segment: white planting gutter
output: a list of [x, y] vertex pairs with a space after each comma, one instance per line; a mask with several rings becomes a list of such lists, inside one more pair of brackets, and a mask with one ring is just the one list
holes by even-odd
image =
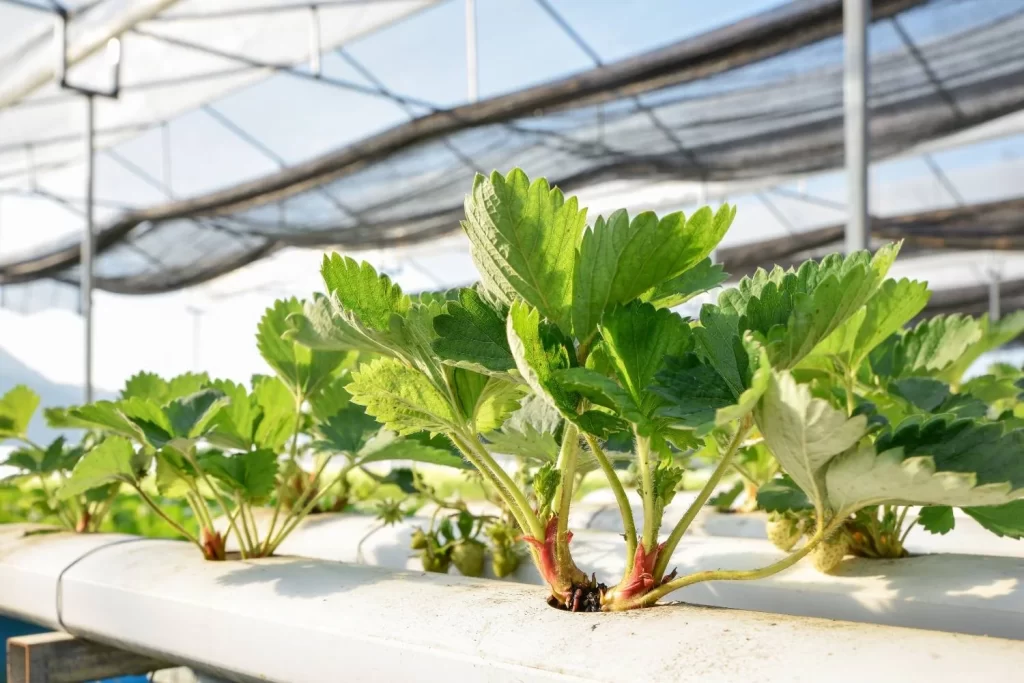
[[350, 680], [483, 681], [678, 681], [707, 683], [819, 681], [861, 683], [868, 670], [873, 681], [1012, 680], [1024, 667], [1024, 648], [1015, 641], [685, 606], [665, 607], [620, 614], [569, 614], [545, 606], [542, 590], [518, 584], [386, 570], [298, 558], [278, 558], [253, 562], [204, 562], [187, 543], [105, 536], [78, 537], [65, 533], [22, 536], [23, 527], [0, 527], [0, 611], [113, 645], [198, 669], [235, 681], [283, 681], [298, 683]]
[[[833, 575], [821, 574], [807, 560], [780, 574], [756, 581], [728, 581], [695, 584], [671, 594], [670, 599], [708, 606], [749, 609], [777, 614], [836, 619], [1024, 640], [1024, 558], [937, 554], [894, 560], [847, 559]], [[360, 562], [395, 569], [421, 569], [421, 564], [409, 548], [412, 531], [417, 524], [425, 525], [428, 520], [415, 520], [374, 532], [359, 546], [360, 540], [377, 525], [373, 518], [351, 515], [320, 515], [308, 519], [280, 546], [279, 553], [346, 562]], [[768, 565], [784, 556], [766, 540], [707, 536], [683, 538], [670, 564], [682, 574], [715, 569], [750, 569]], [[582, 569], [609, 583], [619, 579], [624, 568], [624, 544], [616, 532], [576, 532], [571, 545], [574, 559]], [[525, 557], [512, 580], [533, 584], [543, 583], [531, 562]]]
[[[910, 530], [906, 542], [907, 550], [913, 554], [952, 553], [1001, 556], [1024, 558], [1024, 541], [1006, 537], [1000, 537], [985, 529], [975, 520], [957, 510], [955, 530], [944, 535], [931, 534], [918, 524]], [[688, 531], [691, 536], [711, 536], [765, 539], [767, 515], [763, 512], [741, 513], [721, 513], [708, 506], [701, 509]], [[611, 502], [603, 504], [575, 504], [570, 514], [570, 528], [623, 533], [622, 519], [616, 504]], [[666, 507], [663, 519], [663, 529], [670, 529], [683, 516], [690, 502], [686, 500]], [[642, 519], [642, 504], [638, 502], [632, 506], [635, 519]], [[917, 513], [911, 511], [910, 519]]]

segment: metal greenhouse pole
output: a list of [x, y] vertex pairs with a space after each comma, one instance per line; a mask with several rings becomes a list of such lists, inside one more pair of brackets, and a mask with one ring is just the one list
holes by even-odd
[[478, 101], [478, 67], [476, 7], [475, 0], [465, 0], [465, 24], [467, 72], [467, 89], [468, 101], [472, 103]]
[[100, 91], [72, 84], [67, 79], [70, 64], [67, 37], [68, 13], [58, 6], [54, 26], [54, 38], [58, 53], [54, 72], [61, 88], [82, 95], [86, 101], [85, 134], [86, 141], [85, 160], [85, 187], [84, 232], [81, 244], [80, 283], [80, 311], [84, 321], [84, 402], [91, 403], [93, 395], [93, 262], [95, 242], [94, 227], [95, 149], [95, 100], [97, 96], [116, 100], [120, 92], [121, 46], [119, 37], [111, 37], [106, 41], [107, 59], [111, 67], [112, 85], [110, 91]]
[[867, 248], [869, 235], [868, 194], [869, 142], [867, 89], [869, 77], [868, 50], [868, 28], [870, 17], [870, 0], [844, 0], [844, 14], [843, 19], [845, 60], [844, 81], [845, 131], [845, 152], [848, 193], [848, 220], [845, 233], [845, 246], [847, 253]]
[[86, 124], [87, 128], [85, 218], [85, 228], [81, 248], [81, 282], [80, 286], [81, 304], [81, 314], [84, 320], [84, 352], [85, 356], [84, 399], [87, 404], [92, 402], [93, 319], [92, 302], [93, 278], [94, 222], [94, 202], [95, 102], [92, 93], [85, 96], [87, 104]]

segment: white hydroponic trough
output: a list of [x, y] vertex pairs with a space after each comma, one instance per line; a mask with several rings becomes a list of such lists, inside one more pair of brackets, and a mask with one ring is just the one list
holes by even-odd
[[[916, 525], [909, 533], [906, 544], [908, 551], [915, 554], [944, 553], [956, 553], [1024, 558], [1024, 541], [996, 535], [985, 529], [976, 521], [956, 508], [956, 528], [945, 535], [935, 535]], [[688, 532], [694, 536], [715, 536], [766, 539], [766, 516], [764, 512], [741, 513], [721, 513], [708, 505], [699, 511]], [[589, 494], [580, 502], [573, 506], [570, 521], [570, 528], [623, 533], [621, 516], [610, 490], [602, 489]], [[663, 529], [670, 529], [685, 513], [697, 494], [689, 491], [678, 493], [663, 515]], [[635, 491], [627, 491], [635, 519], [640, 520], [643, 514], [642, 501]], [[912, 520], [917, 510], [912, 510], [909, 516]]]
[[534, 586], [405, 572], [301, 558], [276, 558], [258, 561], [204, 562], [188, 543], [101, 535], [83, 537], [60, 533], [25, 536], [21, 526], [0, 527], [0, 612], [239, 681], [331, 682], [340, 680], [493, 681], [658, 681], [861, 682], [868, 670], [873, 681], [1012, 680], [1024, 667], [1024, 647], [1017, 641], [689, 606], [673, 606], [616, 614], [572, 614], [548, 608]]
[[[780, 574], [757, 581], [726, 581], [696, 584], [673, 593], [671, 599], [715, 607], [741, 608], [780, 614], [817, 617], [1019, 639], [1024, 640], [1024, 558], [937, 554], [894, 560], [847, 559], [833, 575], [821, 574], [807, 560]], [[420, 562], [409, 548], [412, 531], [419, 524], [426, 525], [428, 520], [416, 519], [366, 535], [379, 526], [374, 519], [363, 515], [314, 515], [303, 522], [278, 550], [282, 554], [368, 564], [396, 569], [421, 569]], [[766, 540], [705, 536], [683, 538], [670, 565], [683, 573], [717, 569], [750, 569], [768, 565], [784, 556]], [[617, 580], [624, 568], [624, 544], [620, 536], [611, 532], [576, 532], [571, 544], [578, 566], [610, 584]], [[529, 559], [525, 557], [512, 580], [539, 585], [542, 581]]]

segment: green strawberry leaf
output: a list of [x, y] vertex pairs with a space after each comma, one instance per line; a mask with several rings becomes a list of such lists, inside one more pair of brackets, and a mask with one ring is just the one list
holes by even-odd
[[850, 367], [857, 368], [880, 343], [899, 330], [923, 310], [930, 297], [926, 282], [914, 281], [905, 278], [898, 280], [885, 280], [874, 296], [867, 302], [865, 318], [858, 328], [850, 360]]
[[453, 368], [451, 372], [452, 384], [463, 415], [467, 420], [474, 433], [486, 433], [499, 428], [508, 417], [519, 408], [519, 402], [526, 392], [526, 387], [520, 384], [507, 381], [461, 368]]
[[411, 304], [409, 297], [403, 294], [401, 288], [385, 275], [380, 275], [366, 262], [359, 264], [354, 259], [334, 253], [329, 256], [325, 255], [321, 269], [321, 273], [328, 293], [336, 296], [344, 309], [353, 313], [363, 325], [374, 331], [386, 333], [390, 330], [392, 316], [396, 314], [400, 316], [406, 315]]
[[780, 512], [809, 510], [814, 508], [813, 504], [806, 494], [789, 475], [784, 475], [760, 486], [757, 495], [758, 507], [767, 512]]
[[312, 414], [317, 421], [325, 421], [346, 409], [350, 404], [351, 396], [346, 387], [351, 380], [351, 372], [346, 370], [332, 378], [330, 382], [324, 385], [318, 393], [308, 399], [309, 406]]
[[927, 412], [932, 412], [944, 403], [950, 396], [949, 386], [938, 380], [926, 377], [908, 377], [896, 380], [890, 385], [890, 390], [896, 395], [908, 401], [921, 410]]
[[174, 399], [164, 409], [173, 437], [183, 439], [193, 439], [201, 437], [212, 428], [212, 424], [221, 408], [228, 403], [228, 398], [219, 391], [212, 389], [206, 389], [185, 397]]
[[156, 452], [155, 485], [160, 495], [168, 497], [186, 497], [195, 489], [197, 473], [192, 465], [179, 453], [171, 448], [164, 448]]
[[1017, 338], [1024, 330], [1024, 311], [1016, 311], [1001, 318], [995, 322], [990, 321], [987, 315], [982, 316], [977, 322], [981, 330], [981, 337], [977, 342], [967, 347], [962, 354], [946, 367], [942, 373], [942, 378], [954, 386], [959, 385], [964, 374], [982, 354], [1000, 347]]
[[722, 266], [713, 263], [710, 258], [706, 258], [687, 271], [658, 285], [640, 296], [641, 300], [652, 304], [657, 308], [672, 308], [682, 304], [698, 295], [721, 286], [729, 277]]
[[78, 462], [71, 475], [58, 492], [60, 499], [66, 499], [80, 495], [89, 490], [115, 482], [125, 482], [135, 485], [138, 480], [139, 460], [129, 439], [117, 436], [111, 436], [101, 442], [84, 455]]
[[562, 415], [544, 399], [535, 394], [530, 394], [521, 400], [519, 409], [506, 420], [499, 430], [486, 433], [485, 437], [492, 452], [519, 457], [531, 463], [556, 462], [559, 450], [559, 436], [563, 421]]
[[324, 384], [330, 380], [333, 373], [345, 358], [345, 354], [339, 351], [329, 351], [312, 349], [283, 336], [290, 330], [289, 316], [303, 314], [303, 304], [293, 297], [292, 299], [276, 301], [272, 307], [267, 309], [258, 326], [257, 346], [264, 359], [290, 388], [297, 397], [308, 397], [316, 394]]
[[318, 450], [340, 452], [354, 455], [380, 430], [380, 426], [374, 418], [368, 415], [363, 407], [352, 403], [324, 422], [317, 423], [316, 431], [321, 438], [314, 443]]
[[544, 178], [531, 182], [523, 171], [514, 168], [506, 177], [495, 171], [488, 177], [477, 175], [471, 192], [465, 200], [465, 220], [462, 225], [470, 241], [473, 260], [480, 272], [483, 285], [491, 297], [505, 305], [509, 305], [521, 298], [567, 333], [570, 329], [575, 250], [586, 222], [586, 211], [578, 209], [576, 198], [565, 199], [561, 191], [550, 187]]
[[789, 372], [771, 372], [767, 389], [754, 412], [755, 419], [766, 444], [780, 464], [818, 509], [830, 506], [825, 484], [826, 468], [836, 456], [855, 446], [867, 430], [867, 419], [863, 416], [848, 417], [845, 413], [834, 408], [825, 400], [812, 397], [810, 389], [807, 385], [798, 384]]
[[650, 418], [663, 403], [661, 397], [647, 390], [662, 367], [667, 356], [677, 357], [687, 353], [693, 348], [692, 334], [687, 320], [677, 314], [666, 309], [656, 309], [652, 305], [639, 302], [616, 306], [607, 312], [598, 328], [607, 354], [619, 383], [625, 390], [640, 413]]
[[261, 411], [254, 396], [249, 394], [244, 386], [227, 380], [218, 380], [210, 383], [210, 388], [223, 394], [228, 400], [213, 420], [212, 430], [208, 435], [210, 442], [216, 445], [237, 450], [250, 450], [253, 444], [254, 435], [261, 416]]
[[252, 381], [253, 388], [252, 395], [260, 414], [259, 419], [254, 422], [255, 428], [252, 438], [253, 446], [278, 452], [293, 435], [297, 427], [296, 422], [299, 409], [295, 397], [285, 383], [279, 377], [255, 376]]
[[1017, 540], [1024, 539], [1024, 500], [1018, 500], [1010, 503], [994, 506], [964, 507], [963, 511], [974, 519], [985, 528], [1000, 537], [1007, 537]]
[[928, 506], [921, 508], [918, 518], [918, 522], [922, 528], [933, 534], [944, 535], [955, 528], [955, 517], [952, 506]]
[[356, 461], [359, 465], [387, 461], [408, 461], [464, 469], [470, 467], [460, 456], [448, 449], [433, 446], [424, 440], [398, 437], [394, 433], [383, 431], [368, 442], [360, 452]]
[[710, 365], [705, 363], [693, 352], [683, 356], [667, 358], [665, 366], [656, 376], [656, 383], [649, 389], [662, 398], [666, 404], [658, 410], [658, 415], [672, 419], [676, 424], [685, 428], [696, 429], [708, 424], [713, 424], [718, 410], [733, 405], [736, 399], [733, 390], [720, 374]]
[[126, 417], [121, 410], [121, 405], [108, 401], [97, 401], [83, 406], [68, 408], [63, 421], [67, 426], [81, 428], [98, 430], [109, 434], [114, 434], [132, 439], [142, 443], [147, 443], [146, 433], [134, 422]]
[[899, 249], [899, 245], [886, 245], [873, 256], [867, 251], [856, 252], [845, 257], [836, 253], [826, 257], [819, 262], [807, 261], [796, 271], [776, 268], [769, 272], [759, 269], [753, 276], [742, 279], [735, 289], [726, 290], [719, 296], [719, 308], [740, 317], [740, 329], [753, 331], [757, 339], [764, 344], [773, 367], [783, 370], [793, 368], [819, 344], [860, 310], [879, 288]]
[[890, 342], [877, 347], [871, 355], [871, 366], [877, 374], [883, 377], [895, 378], [913, 376], [936, 376], [951, 367], [969, 348], [980, 340], [983, 332], [979, 322], [966, 315], [938, 315], [923, 321], [913, 328], [897, 336]]
[[246, 502], [258, 502], [267, 500], [275, 489], [278, 470], [277, 455], [272, 451], [263, 449], [228, 455], [215, 451], [204, 453], [197, 457], [198, 464], [206, 473], [232, 493], [240, 493]]
[[[750, 338], [742, 340], [731, 337], [729, 347], [707, 346], [717, 336], [705, 332], [705, 328], [697, 328], [694, 334], [698, 349], [704, 355], [693, 354], [667, 359], [664, 369], [658, 373], [650, 389], [668, 404], [658, 409], [658, 414], [671, 419], [678, 426], [688, 429], [696, 429], [698, 435], [706, 434], [716, 426], [724, 426], [749, 414], [767, 389], [771, 370], [764, 348]], [[712, 314], [705, 317], [714, 324], [723, 319]], [[726, 380], [719, 367], [732, 376], [732, 382]]]
[[567, 419], [574, 420], [577, 416], [579, 396], [558, 381], [554, 374], [559, 370], [571, 367], [575, 361], [571, 340], [559, 334], [557, 330], [541, 321], [540, 311], [524, 301], [517, 301], [511, 306], [507, 320], [507, 337], [519, 373], [534, 392], [543, 397]]
[[460, 427], [461, 423], [448, 401], [424, 374], [394, 359], [380, 358], [362, 366], [354, 375], [349, 387], [353, 403], [365, 406], [366, 411], [389, 429], [400, 434], [408, 434], [420, 431], [435, 433], [449, 432]]
[[617, 304], [624, 304], [684, 273], [706, 259], [728, 229], [735, 215], [735, 207], [724, 205], [715, 216], [708, 207], [696, 211], [688, 221], [680, 211], [659, 219], [653, 212], [640, 213], [631, 222], [625, 209], [612, 213], [607, 220], [599, 216], [592, 228], [583, 233], [573, 275], [572, 321], [574, 334], [581, 339], [586, 339], [602, 320], [604, 313]]
[[124, 389], [119, 393], [122, 400], [134, 397], [151, 400], [162, 406], [169, 389], [167, 382], [157, 374], [143, 371], [134, 375], [127, 380]]
[[10, 390], [0, 398], [0, 440], [11, 438], [26, 438], [28, 426], [40, 402], [39, 396], [27, 387], [23, 385], [17, 385]]
[[744, 486], [742, 481], [736, 481], [730, 488], [721, 490], [713, 496], [707, 500], [707, 505], [714, 507], [718, 512], [726, 512], [730, 511], [737, 498], [744, 490]]
[[842, 455], [829, 464], [826, 480], [829, 497], [838, 509], [857, 509], [870, 505], [886, 503], [967, 507], [1004, 504], [1024, 496], [1024, 458], [1019, 457], [1024, 443], [1024, 431], [1005, 432], [1000, 424], [940, 416], [929, 419], [910, 418], [893, 430], [880, 433], [873, 447], [865, 447]]
[[434, 329], [438, 336], [432, 343], [433, 350], [448, 363], [477, 372], [508, 378], [516, 366], [508, 342], [505, 317], [502, 312], [488, 305], [475, 289], [465, 288], [458, 291], [458, 301], [447, 301], [442, 314], [433, 319]]

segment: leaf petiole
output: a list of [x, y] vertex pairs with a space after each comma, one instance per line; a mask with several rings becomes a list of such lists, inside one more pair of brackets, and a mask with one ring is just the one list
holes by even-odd
[[584, 432], [584, 438], [608, 481], [616, 500], [623, 523], [624, 533], [626, 544], [626, 568], [623, 577], [628, 577], [632, 572], [636, 552], [637, 538], [635, 522], [631, 506], [623, 484], [615, 472], [607, 456], [594, 437]]
[[660, 552], [652, 573], [656, 581], [660, 581], [664, 575], [671, 557], [683, 536], [701, 509], [706, 503], [725, 474], [729, 469], [738, 450], [752, 427], [752, 420], [748, 415], [740, 424], [738, 430], [729, 444], [720, 462], [701, 491], [689, 507], [684, 515], [675, 526]]

